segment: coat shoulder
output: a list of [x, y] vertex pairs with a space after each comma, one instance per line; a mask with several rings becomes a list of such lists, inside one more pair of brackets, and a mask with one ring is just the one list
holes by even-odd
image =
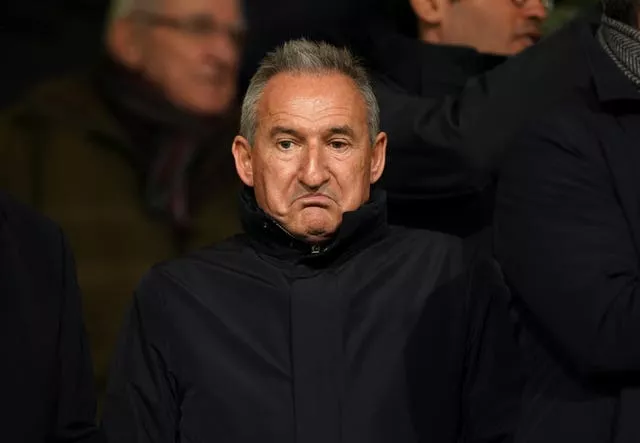
[[35, 210], [6, 193], [0, 192], [0, 224], [8, 231], [12, 238], [35, 246], [40, 245], [37, 249], [40, 249], [46, 245], [55, 244], [60, 247], [61, 235], [61, 231], [57, 224]]
[[254, 271], [259, 274], [260, 270], [255, 269], [259, 263], [252, 250], [246, 246], [243, 235], [236, 235], [208, 247], [200, 249], [182, 257], [168, 260], [155, 265], [143, 277], [136, 293], [138, 297], [145, 297], [147, 292], [155, 292], [169, 288], [179, 289], [194, 294], [201, 291], [204, 287], [208, 291], [214, 290], [218, 287], [222, 287], [221, 276], [240, 276], [249, 275]]

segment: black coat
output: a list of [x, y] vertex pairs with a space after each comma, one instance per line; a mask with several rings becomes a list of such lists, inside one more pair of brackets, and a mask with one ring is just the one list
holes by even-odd
[[[365, 61], [372, 75], [381, 113], [381, 130], [389, 133], [389, 159], [382, 182], [389, 192], [389, 214], [391, 222], [463, 236], [470, 234], [485, 226], [491, 215], [489, 205], [485, 205], [477, 191], [470, 196], [457, 193], [456, 183], [466, 172], [460, 158], [456, 154], [455, 138], [440, 144], [438, 140], [453, 129], [446, 127], [456, 121], [445, 121], [447, 109], [439, 107], [447, 103], [447, 97], [454, 97], [465, 92], [465, 86], [469, 81], [506, 61], [506, 57], [484, 54], [467, 47], [428, 44], [390, 30], [381, 22], [375, 22], [354, 45], [355, 50]], [[431, 115], [416, 124], [416, 108], [425, 105], [431, 108]], [[426, 131], [424, 141], [414, 141], [406, 123], [414, 124], [411, 130]], [[417, 206], [413, 196], [424, 195], [426, 199]], [[416, 186], [416, 179], [425, 187]], [[465, 108], [459, 112], [471, 112]]]
[[[383, 184], [388, 193], [390, 218], [393, 223], [442, 231], [463, 236], [476, 232], [490, 223], [495, 180], [503, 155], [513, 136], [528, 122], [575, 95], [580, 88], [588, 84], [588, 67], [580, 52], [579, 36], [599, 20], [599, 12], [590, 11], [535, 46], [485, 72], [500, 59], [457, 50], [450, 59], [453, 64], [434, 55], [436, 50], [427, 51], [426, 46], [388, 44], [375, 49], [379, 53], [388, 52], [381, 60], [374, 54], [365, 57], [374, 60], [373, 72], [376, 79], [376, 93], [380, 104], [382, 129], [389, 134], [388, 163], [383, 176]], [[447, 90], [447, 96], [434, 93]], [[406, 66], [403, 73], [399, 66]]]
[[84, 334], [81, 312], [81, 301], [76, 281], [74, 265], [68, 246], [59, 228], [46, 219], [0, 194], [0, 350], [2, 357], [0, 368], [0, 442], [36, 443], [91, 442], [99, 441], [95, 424], [95, 401], [89, 351]]
[[524, 418], [518, 441], [530, 443], [578, 442], [608, 443], [640, 442], [640, 230], [640, 93], [603, 51], [589, 31], [580, 37], [580, 56], [584, 58], [590, 83], [573, 102], [553, 112], [518, 137], [504, 169], [498, 192], [495, 222], [496, 250], [518, 303], [522, 327], [521, 343], [529, 371], [524, 406]]
[[117, 353], [107, 393], [103, 425], [110, 443], [227, 442], [333, 443], [338, 442], [508, 442], [518, 415], [521, 379], [501, 275], [492, 261], [471, 259], [457, 240], [439, 234], [387, 227], [383, 193], [374, 193], [374, 200], [355, 212], [346, 214], [336, 239], [326, 247], [316, 248], [292, 238], [255, 206], [254, 200], [245, 193], [243, 217], [247, 233], [190, 256], [158, 266], [145, 277], [137, 293]]

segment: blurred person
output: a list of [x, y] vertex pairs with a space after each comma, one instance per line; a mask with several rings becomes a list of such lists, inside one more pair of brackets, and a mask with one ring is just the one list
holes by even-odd
[[94, 443], [103, 441], [95, 423], [96, 405], [90, 356], [83, 326], [80, 293], [76, 281], [74, 263], [70, 249], [60, 229], [52, 222], [0, 192], [0, 352], [3, 357], [0, 367], [0, 438], [3, 442], [38, 443]]
[[640, 3], [636, 0], [604, 0], [604, 14], [595, 35], [586, 32], [580, 40], [581, 50], [589, 62], [588, 76], [591, 81], [573, 99], [531, 123], [517, 136], [504, 164], [497, 195], [495, 221], [496, 251], [512, 289], [521, 325], [521, 343], [527, 371], [523, 418], [516, 442], [539, 443], [572, 442], [623, 443], [640, 441], [640, 422], [636, 419], [640, 408], [640, 314], [639, 310], [640, 250], [640, 177], [637, 172], [640, 161]]
[[547, 16], [550, 0], [409, 0], [418, 22], [418, 38], [423, 42], [434, 45], [443, 45], [473, 48], [480, 53], [506, 55], [514, 55], [536, 43], [542, 36], [541, 27]]
[[[541, 37], [541, 29], [550, 7], [550, 0], [401, 0], [389, 18], [364, 18], [364, 22], [370, 21], [360, 36], [353, 37], [356, 51], [364, 58], [375, 79], [376, 92], [383, 110], [381, 118], [382, 129], [390, 131], [390, 181], [384, 178], [384, 184], [390, 191], [390, 220], [395, 223], [411, 223], [417, 226], [463, 236], [473, 233], [478, 226], [477, 218], [484, 222], [485, 213], [478, 214], [475, 201], [467, 202], [467, 196], [457, 196], [447, 177], [442, 181], [439, 176], [450, 171], [455, 175], [467, 174], [468, 170], [456, 163], [453, 155], [437, 146], [430, 162], [415, 162], [416, 153], [412, 152], [405, 158], [404, 150], [422, 150], [422, 143], [407, 140], [407, 135], [394, 129], [408, 120], [416, 131], [429, 122], [430, 116], [417, 122], [410, 108], [425, 99], [439, 112], [447, 104], [437, 101], [460, 93], [468, 81], [504, 63], [508, 58], [535, 44]], [[445, 194], [444, 198], [431, 198], [417, 216], [413, 199], [421, 191], [411, 186], [415, 174], [416, 180], [429, 181], [430, 191]], [[449, 127], [459, 121], [455, 118], [439, 123], [427, 137], [427, 142], [451, 134]], [[398, 199], [394, 187], [397, 180], [402, 192]], [[407, 16], [402, 26], [397, 26], [393, 21]], [[445, 141], [445, 149], [456, 140], [452, 138]], [[480, 103], [475, 112], [486, 112]]]
[[385, 169], [386, 135], [379, 131], [378, 106], [365, 70], [346, 51], [327, 44], [296, 39], [268, 55], [253, 78], [243, 102], [241, 132], [232, 145], [237, 172], [245, 185], [241, 210], [245, 233], [185, 257], [160, 264], [151, 270], [141, 282], [122, 333], [107, 390], [103, 426], [109, 441], [121, 443], [209, 441], [240, 442], [268, 441], [281, 442], [508, 442], [517, 421], [520, 396], [518, 361], [500, 273], [494, 262], [464, 248], [459, 240], [441, 234], [387, 226], [385, 194], [374, 186]]
[[114, 1], [106, 31], [105, 54], [92, 71], [42, 84], [15, 106], [0, 116], [0, 186], [51, 217], [64, 228], [77, 255], [79, 282], [84, 294], [88, 333], [93, 348], [98, 381], [101, 386], [123, 312], [140, 277], [153, 263], [223, 238], [240, 230], [236, 214], [239, 182], [232, 172], [232, 158], [228, 150], [236, 131], [238, 112], [234, 101], [244, 25], [239, 0], [185, 0], [141, 1]]

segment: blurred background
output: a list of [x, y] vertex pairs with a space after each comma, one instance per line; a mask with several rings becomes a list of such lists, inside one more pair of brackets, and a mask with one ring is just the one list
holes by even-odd
[[[3, 56], [2, 81], [0, 88], [0, 106], [6, 106], [18, 99], [28, 88], [40, 79], [62, 74], [95, 62], [100, 52], [109, 0], [9, 0], [0, 6], [0, 52]], [[245, 87], [257, 63], [267, 50], [289, 36], [321, 34], [328, 30], [340, 32], [339, 27], [347, 26], [351, 18], [364, 12], [368, 14], [377, 10], [392, 11], [404, 8], [405, 0], [245, 0], [249, 33], [244, 56], [241, 84]], [[594, 4], [595, 0], [556, 0], [556, 4], [545, 25], [545, 32], [551, 32], [569, 20], [583, 7]]]

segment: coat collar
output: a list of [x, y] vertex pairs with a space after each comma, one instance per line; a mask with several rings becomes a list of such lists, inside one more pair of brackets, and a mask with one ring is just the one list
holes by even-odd
[[596, 25], [592, 24], [590, 29], [585, 29], [583, 39], [586, 56], [591, 72], [596, 96], [600, 103], [636, 102], [640, 100], [640, 92], [637, 88], [620, 70], [603, 49], [595, 36], [597, 30]]
[[334, 237], [325, 244], [314, 245], [295, 237], [287, 231], [257, 205], [254, 193], [251, 188], [246, 187], [241, 194], [240, 212], [243, 227], [254, 247], [262, 253], [292, 262], [302, 261], [317, 264], [321, 264], [333, 260], [339, 256], [359, 251], [384, 235], [388, 230], [386, 204], [386, 193], [373, 187], [370, 200], [357, 210], [344, 213], [342, 223]]

